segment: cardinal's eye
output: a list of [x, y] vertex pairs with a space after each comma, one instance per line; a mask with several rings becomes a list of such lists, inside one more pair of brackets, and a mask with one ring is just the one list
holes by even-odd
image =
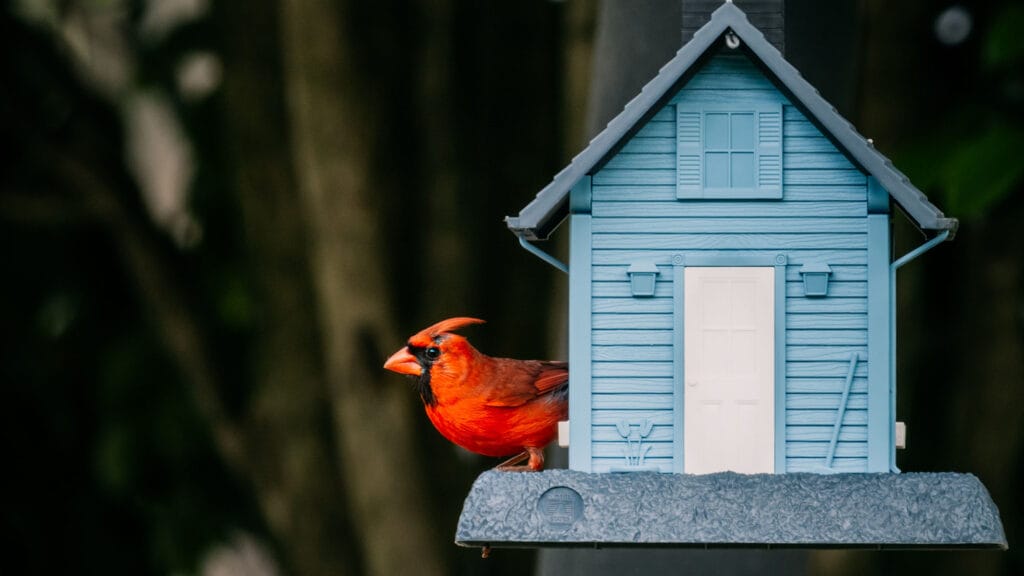
[[441, 350], [437, 347], [431, 347], [426, 350], [426, 354], [427, 358], [433, 360], [438, 358], [441, 354]]

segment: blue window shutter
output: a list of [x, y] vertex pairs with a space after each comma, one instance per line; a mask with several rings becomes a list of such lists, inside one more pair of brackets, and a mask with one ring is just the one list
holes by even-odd
[[676, 128], [677, 148], [677, 198], [703, 198], [703, 182], [702, 173], [703, 155], [702, 132], [702, 113], [700, 109], [679, 104], [677, 108], [677, 124]]
[[782, 111], [780, 105], [759, 110], [758, 116], [757, 167], [757, 180], [758, 196], [766, 198], [782, 198]]

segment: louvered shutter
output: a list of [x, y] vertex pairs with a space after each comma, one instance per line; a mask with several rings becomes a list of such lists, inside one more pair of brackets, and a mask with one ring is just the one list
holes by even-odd
[[677, 141], [677, 198], [682, 199], [703, 198], [703, 179], [702, 174], [703, 154], [702, 131], [702, 113], [700, 109], [680, 103], [677, 107], [676, 135]]
[[780, 105], [763, 108], [758, 112], [757, 149], [757, 196], [763, 198], [782, 198], [782, 110]]

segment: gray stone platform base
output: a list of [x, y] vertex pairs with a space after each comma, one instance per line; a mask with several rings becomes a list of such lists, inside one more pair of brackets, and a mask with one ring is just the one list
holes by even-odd
[[582, 546], [782, 547], [825, 548], [1008, 548], [998, 511], [982, 483], [974, 475], [951, 473], [858, 474], [767, 474], [747, 475], [732, 473], [697, 475], [649, 473], [594, 474], [565, 470], [550, 470], [538, 473], [484, 472], [475, 482], [465, 502], [456, 533], [456, 543], [465, 546], [519, 547]]

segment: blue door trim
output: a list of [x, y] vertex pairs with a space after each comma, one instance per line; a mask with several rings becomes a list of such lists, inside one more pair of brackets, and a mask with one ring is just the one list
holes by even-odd
[[685, 451], [684, 434], [685, 392], [683, 384], [684, 374], [684, 352], [685, 348], [684, 333], [685, 288], [684, 277], [684, 256], [677, 254], [672, 257], [673, 305], [672, 341], [673, 345], [673, 404], [675, 411], [673, 415], [673, 458], [672, 471], [676, 473], [684, 473]]
[[675, 254], [672, 259], [673, 271], [673, 404], [676, 410], [673, 422], [674, 431], [673, 472], [684, 472], [684, 428], [685, 400], [683, 379], [685, 374], [684, 307], [685, 288], [684, 275], [686, 266], [703, 267], [774, 267], [774, 313], [775, 393], [775, 473], [786, 473], [785, 447], [786, 443], [786, 376], [786, 339], [785, 286], [788, 257], [784, 254], [747, 254], [707, 252], [698, 254]]

